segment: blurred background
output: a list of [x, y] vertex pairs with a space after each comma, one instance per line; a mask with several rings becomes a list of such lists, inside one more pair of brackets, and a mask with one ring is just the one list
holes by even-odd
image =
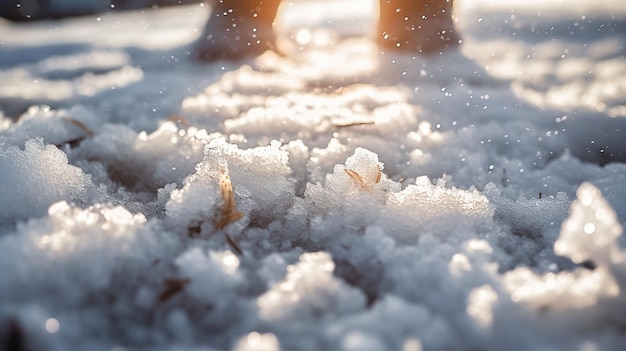
[[107, 11], [116, 11], [152, 7], [170, 6], [184, 4], [199, 3], [204, 0], [0, 0], [0, 17], [13, 21], [26, 21], [84, 15]]

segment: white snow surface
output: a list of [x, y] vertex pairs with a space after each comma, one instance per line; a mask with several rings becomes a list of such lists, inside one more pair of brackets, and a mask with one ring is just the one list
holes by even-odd
[[0, 23], [0, 350], [29, 350], [269, 350], [623, 350], [626, 343], [626, 240], [622, 232], [626, 219], [626, 6], [620, 1], [458, 1], [456, 15], [463, 40], [461, 48], [431, 56], [378, 51], [371, 37], [374, 5], [355, 1], [314, 1], [284, 5], [278, 27], [282, 54], [272, 52], [240, 62], [196, 63], [191, 53], [211, 8], [201, 4], [24, 24]]

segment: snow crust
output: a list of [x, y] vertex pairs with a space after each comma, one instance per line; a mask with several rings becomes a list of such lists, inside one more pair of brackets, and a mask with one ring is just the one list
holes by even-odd
[[464, 40], [461, 49], [428, 57], [386, 53], [381, 55], [369, 37], [351, 37], [360, 26], [372, 22], [363, 7], [355, 12], [334, 3], [333, 22], [314, 30], [324, 16], [324, 1], [297, 5], [317, 13], [299, 20], [295, 9], [279, 28], [287, 55], [269, 52], [257, 58], [239, 62], [196, 63], [189, 51], [211, 8], [205, 5], [109, 14], [22, 26], [0, 21], [0, 350], [406, 350], [621, 350], [626, 343], [626, 238], [622, 235], [626, 214], [625, 74], [624, 6], [605, 1], [591, 6], [580, 1], [565, 12], [553, 3], [531, 9], [528, 4], [463, 5], [457, 13]]
[[31, 139], [25, 142], [24, 151], [13, 145], [1, 151], [0, 166], [5, 170], [0, 188], [3, 195], [0, 223], [5, 224], [47, 214], [49, 206], [58, 201], [65, 199], [79, 201], [86, 195], [87, 188], [90, 184], [89, 179], [80, 168], [68, 164], [67, 155], [52, 145], [44, 145], [41, 139]]

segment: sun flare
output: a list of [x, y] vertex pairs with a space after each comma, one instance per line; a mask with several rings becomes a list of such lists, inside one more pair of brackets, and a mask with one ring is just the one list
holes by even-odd
[[[339, 0], [335, 1], [323, 0], [298, 0], [294, 1], [283, 1], [280, 8], [275, 25], [278, 32], [288, 32], [300, 28], [338, 28], [345, 30], [354, 31], [356, 35], [367, 34], [373, 27], [377, 16], [378, 4], [377, 0]], [[307, 16], [302, 16], [303, 11], [307, 13]]]

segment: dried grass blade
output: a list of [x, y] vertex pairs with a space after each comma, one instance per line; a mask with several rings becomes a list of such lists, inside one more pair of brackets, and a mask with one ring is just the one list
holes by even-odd
[[158, 301], [161, 303], [166, 301], [183, 290], [186, 285], [190, 283], [190, 279], [186, 278], [171, 278], [164, 281], [165, 289], [159, 294]]
[[83, 123], [75, 119], [68, 117], [64, 117], [61, 119], [77, 127], [87, 134], [88, 137], [93, 137], [95, 134], [92, 130]]
[[364, 190], [369, 190], [369, 188], [365, 180], [355, 171], [347, 168], [343, 170]]

